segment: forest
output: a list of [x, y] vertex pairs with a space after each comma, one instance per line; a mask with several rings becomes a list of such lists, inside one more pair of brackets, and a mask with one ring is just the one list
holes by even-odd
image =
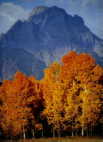
[[3, 138], [19, 138], [24, 137], [22, 138], [33, 137], [43, 137], [43, 136], [47, 137], [78, 136], [86, 136], [99, 135], [103, 136], [102, 131], [103, 133], [103, 67], [97, 64], [94, 58], [88, 54], [84, 53], [79, 54], [73, 51], [71, 51], [62, 57], [61, 62], [55, 62], [48, 66], [44, 71], [44, 76], [41, 80], [37, 80], [34, 76], [28, 76], [18, 71], [13, 77], [12, 80], [4, 80], [0, 86], [0, 136]]

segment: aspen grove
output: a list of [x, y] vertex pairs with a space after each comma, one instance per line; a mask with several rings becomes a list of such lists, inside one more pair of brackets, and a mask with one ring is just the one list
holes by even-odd
[[100, 65], [96, 64], [95, 60], [89, 54], [83, 53], [78, 54], [73, 51], [71, 51], [64, 56], [63, 56], [60, 62], [55, 62], [47, 67], [44, 71], [44, 77], [40, 80], [36, 80], [36, 78], [32, 76], [29, 77], [24, 74], [18, 71], [11, 80], [4, 80], [0, 86], [0, 131], [4, 137], [22, 137], [26, 138], [29, 134], [33, 137], [40, 136], [47, 136], [47, 130], [49, 135], [54, 137], [57, 136], [61, 136], [68, 135], [72, 136], [77, 135], [93, 135], [98, 127], [100, 126], [102, 131], [103, 123], [103, 69]]

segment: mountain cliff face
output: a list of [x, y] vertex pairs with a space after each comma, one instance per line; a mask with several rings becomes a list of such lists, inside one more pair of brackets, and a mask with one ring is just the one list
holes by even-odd
[[49, 7], [44, 6], [40, 6], [35, 8], [34, 8], [30, 14], [30, 18], [31, 17], [35, 15], [37, 15], [41, 13], [47, 9]]
[[43, 75], [43, 70], [46, 66], [44, 62], [39, 60], [40, 59], [35, 58], [35, 56], [34, 56], [23, 49], [11, 48], [0, 48], [0, 79], [3, 80], [7, 79], [11, 79], [15, 72], [17, 71], [21, 71], [27, 74], [28, 75], [35, 75], [39, 80]]
[[[74, 50], [78, 52], [78, 53], [83, 52], [89, 53], [90, 54], [96, 58], [97, 62], [98, 63], [102, 65], [103, 65], [103, 40], [100, 39], [89, 30], [86, 26], [82, 18], [77, 15], [73, 16], [69, 15], [62, 9], [55, 6], [50, 8], [46, 7], [41, 7], [34, 9], [29, 18], [29, 19], [23, 22], [22, 21], [18, 21], [6, 34], [1, 37], [0, 42], [0, 53], [3, 48], [5, 54], [10, 58], [11, 58], [12, 58], [13, 54], [17, 56], [18, 62], [13, 60], [13, 66], [18, 63], [18, 68], [15, 66], [14, 70], [19, 69], [24, 72], [30, 74], [31, 74], [31, 68], [28, 67], [28, 63], [32, 62], [34, 66], [37, 65], [39, 66], [36, 69], [38, 70], [37, 74], [35, 68], [33, 71], [35, 70], [35, 75], [37, 76], [39, 69], [43, 70], [43, 68], [46, 64], [46, 66], [55, 60], [59, 60], [64, 54], [70, 50]], [[25, 59], [20, 61], [19, 58], [24, 56], [23, 52], [26, 52]], [[23, 69], [19, 68], [20, 64], [22, 64]], [[26, 57], [26, 56], [31, 55], [31, 59]], [[7, 63], [5, 63], [5, 68], [7, 67]], [[11, 56], [8, 52], [12, 52]], [[5, 61], [5, 58], [7, 58], [2, 55]], [[2, 69], [3, 64], [2, 62], [1, 71]], [[20, 52], [20, 56], [18, 52], [18, 50]], [[3, 74], [2, 71], [1, 74]], [[40, 73], [41, 75], [41, 70]]]

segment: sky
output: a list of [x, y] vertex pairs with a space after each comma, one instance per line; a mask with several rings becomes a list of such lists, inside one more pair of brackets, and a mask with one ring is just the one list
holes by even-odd
[[7, 30], [11, 29], [10, 28], [16, 21], [20, 19], [21, 20], [27, 19], [29, 15], [33, 8], [37, 7], [38, 6], [53, 6], [55, 5], [64, 9], [65, 9], [68, 14], [73, 14], [71, 15], [77, 14], [83, 18], [85, 22], [85, 24], [89, 27], [91, 31], [97, 35], [99, 37], [103, 39], [103, 4], [103, 0], [0, 0], [0, 33], [4, 33], [8, 31]]

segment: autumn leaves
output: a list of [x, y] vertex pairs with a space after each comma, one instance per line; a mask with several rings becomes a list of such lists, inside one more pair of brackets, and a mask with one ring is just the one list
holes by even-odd
[[39, 81], [32, 77], [28, 77], [18, 71], [12, 81], [4, 81], [0, 89], [0, 127], [4, 135], [9, 135], [16, 136], [21, 134], [25, 134], [25, 132], [31, 131], [34, 136], [36, 131], [44, 130], [44, 125], [43, 121], [47, 121], [51, 129], [51, 133], [55, 136], [55, 133], [59, 135], [64, 132], [68, 132], [74, 135], [73, 131], [74, 132], [81, 132], [82, 135], [87, 134], [88, 131], [92, 131], [97, 124], [102, 124], [103, 120], [103, 68], [95, 63], [95, 61], [92, 57], [87, 54], [81, 53], [83, 54], [78, 54], [72, 51], [65, 55], [62, 59], [62, 64], [55, 62], [46, 69], [45, 70], [44, 78]]
[[22, 133], [25, 134], [25, 133], [29, 128], [29, 124], [33, 130], [36, 123], [36, 118], [35, 118], [38, 113], [39, 107], [41, 107], [40, 100], [41, 98], [39, 92], [40, 94], [40, 91], [38, 87], [38, 82], [32, 77], [28, 77], [23, 74], [19, 72], [17, 72], [14, 77], [13, 80], [9, 81], [4, 81], [3, 84], [0, 89], [0, 116], [1, 114], [0, 121], [0, 126], [2, 130], [5, 135], [14, 136], [16, 136], [22, 134]]
[[52, 64], [49, 68], [45, 70], [45, 75], [43, 80], [44, 82], [44, 90], [43, 88], [44, 93], [45, 107], [43, 114], [44, 113], [48, 120], [48, 123], [56, 130], [62, 131], [64, 130], [73, 132], [77, 129], [81, 130], [83, 136], [85, 131], [88, 129], [92, 129], [88, 127], [93, 127], [97, 125], [99, 122], [100, 114], [101, 116], [102, 104], [103, 102], [101, 98], [103, 97], [103, 68], [98, 65], [96, 65], [94, 59], [90, 56], [86, 54], [79, 54], [79, 55], [75, 52], [70, 52], [62, 58], [62, 63], [61, 67], [60, 65], [56, 63]]

